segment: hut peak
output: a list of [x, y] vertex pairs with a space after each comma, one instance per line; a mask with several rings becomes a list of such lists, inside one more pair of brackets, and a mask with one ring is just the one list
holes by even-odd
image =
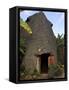
[[33, 14], [35, 15], [29, 16], [26, 21], [26, 22], [30, 22], [28, 21], [38, 19], [48, 20], [46, 16], [43, 12], [44, 11], [38, 11], [40, 12]]

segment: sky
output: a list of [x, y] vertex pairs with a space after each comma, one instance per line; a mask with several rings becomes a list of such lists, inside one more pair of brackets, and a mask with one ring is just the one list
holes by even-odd
[[[63, 12], [55, 12], [47, 11], [43, 11], [43, 12], [47, 18], [53, 25], [53, 27], [52, 28], [55, 35], [57, 38], [58, 32], [61, 36], [62, 33], [64, 36], [64, 17], [65, 17]], [[39, 11], [25, 10], [20, 12], [20, 17], [25, 21], [28, 17], [33, 15], [34, 14], [39, 12]]]

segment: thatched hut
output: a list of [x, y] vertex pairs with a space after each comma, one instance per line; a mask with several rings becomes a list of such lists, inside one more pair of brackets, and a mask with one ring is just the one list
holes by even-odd
[[38, 72], [43, 73], [48, 73], [48, 64], [53, 64], [57, 62], [57, 52], [56, 43], [56, 39], [53, 32], [52, 27], [53, 24], [50, 22], [44, 14], [43, 12], [38, 12], [40, 13], [37, 13], [29, 17], [28, 17], [26, 22], [28, 23], [32, 30], [32, 35], [31, 35], [27, 37], [27, 34], [26, 37], [26, 51], [25, 55], [23, 59], [22, 65], [24, 65], [26, 70], [30, 70], [30, 73], [32, 73], [35, 68], [36, 70], [37, 68]]

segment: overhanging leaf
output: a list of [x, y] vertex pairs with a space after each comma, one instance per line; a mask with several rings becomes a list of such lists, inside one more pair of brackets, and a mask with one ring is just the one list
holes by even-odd
[[30, 34], [32, 34], [32, 30], [31, 27], [26, 23], [28, 22], [26, 22], [21, 19], [20, 20], [20, 26], [24, 28], [24, 30], [25, 30]]

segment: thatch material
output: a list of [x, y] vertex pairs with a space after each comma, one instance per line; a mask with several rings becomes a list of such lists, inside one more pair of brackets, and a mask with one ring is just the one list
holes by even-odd
[[26, 52], [25, 56], [23, 60], [23, 63], [22, 63], [25, 67], [28, 71], [30, 68], [31, 72], [37, 67], [40, 67], [36, 65], [38, 64], [37, 63], [38, 57], [37, 59], [36, 55], [40, 55], [44, 53], [52, 53], [53, 54], [55, 58], [55, 63], [57, 60], [57, 54], [56, 45], [56, 41], [52, 28], [52, 23], [48, 20], [44, 14], [45, 13], [40, 12], [38, 13], [37, 13], [31, 16], [27, 19], [27, 23], [29, 24], [32, 29], [32, 33], [33, 32], [31, 36], [32, 37], [27, 39], [26, 37], [27, 41], [26, 39], [26, 44], [27, 48], [26, 46]]

